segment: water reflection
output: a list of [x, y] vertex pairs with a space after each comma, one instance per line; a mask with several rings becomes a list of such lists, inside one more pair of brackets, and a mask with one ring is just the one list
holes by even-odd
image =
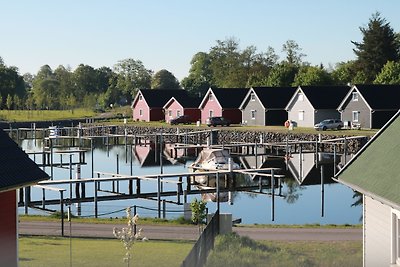
[[[271, 223], [271, 216], [268, 215], [272, 205], [271, 200], [272, 188], [276, 197], [276, 220], [272, 223], [282, 223], [286, 224], [297, 223], [357, 223], [361, 214], [361, 207], [350, 207], [355, 202], [352, 191], [344, 186], [336, 183], [331, 179], [334, 173], [349, 160], [349, 156], [339, 155], [335, 156], [331, 153], [312, 153], [292, 154], [288, 157], [268, 154], [261, 154], [261, 151], [257, 151], [256, 155], [233, 155], [234, 161], [244, 169], [278, 168], [281, 170], [275, 174], [282, 174], [285, 178], [275, 178], [273, 182], [267, 177], [254, 174], [235, 174], [235, 181], [237, 186], [253, 186], [252, 190], [237, 191], [231, 187], [227, 187], [228, 201], [222, 205], [222, 211], [233, 213], [235, 218], [242, 218], [243, 223]], [[125, 159], [125, 163], [120, 166], [120, 173], [129, 174], [133, 164], [133, 175], [158, 174], [163, 167], [164, 173], [182, 173], [188, 171], [187, 166], [195, 159], [201, 148], [176, 149], [172, 144], [165, 144], [160, 151], [160, 146], [149, 145], [135, 146], [106, 146], [96, 140], [93, 153], [89, 152], [87, 156], [88, 165], [82, 167], [82, 177], [90, 177], [92, 155], [94, 159], [95, 171], [115, 172], [115, 156], [119, 155], [121, 160]], [[105, 213], [122, 208], [133, 203], [150, 207], [154, 207], [155, 201], [136, 199], [133, 200], [106, 202], [102, 203], [99, 211]], [[325, 216], [321, 218], [321, 173], [325, 187]], [[41, 144], [33, 141], [22, 143], [26, 150], [42, 150]], [[82, 206], [83, 214], [93, 215], [92, 204], [87, 203]], [[55, 177], [68, 178], [68, 170], [55, 170]], [[167, 210], [178, 210], [179, 206], [171, 204]], [[144, 216], [156, 216], [154, 212], [147, 211]], [[210, 202], [207, 207], [212, 210], [214, 203]], [[196, 196], [188, 196], [188, 203]], [[90, 143], [85, 143], [83, 147], [90, 148]], [[149, 186], [148, 190], [154, 190], [154, 185]], [[92, 188], [88, 187], [86, 192], [92, 192]], [[177, 216], [172, 213], [166, 216]], [[143, 183], [142, 191], [146, 189]], [[256, 187], [261, 183], [261, 188]]]

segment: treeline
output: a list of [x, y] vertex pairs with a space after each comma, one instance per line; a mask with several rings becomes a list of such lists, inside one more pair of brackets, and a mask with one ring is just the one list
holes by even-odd
[[[272, 47], [260, 52], [255, 46], [248, 46], [241, 50], [238, 39], [232, 38], [216, 41], [216, 45], [210, 48], [208, 52], [197, 52], [192, 59], [188, 77], [179, 82], [173, 74], [165, 69], [155, 73], [144, 66], [140, 60], [126, 59], [117, 62], [112, 69], [108, 67], [95, 68], [81, 63], [74, 71], [62, 65], [53, 70], [47, 65], [42, 66], [38, 72], [34, 75], [27, 73], [21, 76], [16, 67], [6, 65], [0, 57], [0, 109], [72, 109], [78, 107], [97, 108], [102, 109], [116, 104], [123, 105], [130, 104], [137, 91], [144, 88], [159, 89], [173, 89], [182, 88], [195, 95], [202, 95], [210, 87], [223, 87], [286, 86], [309, 85], [342, 85], [350, 83], [368, 84], [372, 83], [383, 84], [400, 84], [400, 35], [394, 31], [390, 25], [379, 13], [374, 13], [365, 28], [359, 27], [364, 39], [360, 42], [353, 42], [356, 59], [350, 61], [337, 63], [336, 66], [327, 68], [323, 65], [313, 66], [304, 60], [306, 56], [295, 41], [289, 40], [281, 47], [285, 57], [281, 60]], [[336, 51], [327, 51], [328, 54]]]

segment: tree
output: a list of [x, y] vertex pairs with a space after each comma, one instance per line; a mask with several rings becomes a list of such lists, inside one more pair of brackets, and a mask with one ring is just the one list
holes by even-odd
[[330, 75], [323, 67], [324, 66], [319, 67], [313, 66], [302, 66], [299, 70], [295, 77], [293, 85], [294, 86], [305, 85], [303, 86], [310, 85], [332, 85], [333, 83], [332, 77]]
[[376, 12], [369, 21], [368, 26], [364, 28], [362, 27], [359, 28], [363, 36], [362, 42], [358, 42], [352, 41], [356, 48], [353, 50], [357, 57], [356, 63], [356, 70], [363, 73], [357, 75], [360, 77], [365, 77], [365, 83], [371, 83], [382, 68], [388, 61], [398, 61], [400, 57], [400, 45], [393, 30], [390, 25], [385, 19], [380, 17], [380, 13]]
[[400, 62], [398, 62], [388, 61], [383, 67], [381, 71], [376, 77], [374, 81], [375, 84], [400, 84]]
[[7, 96], [6, 103], [7, 109], [10, 110], [12, 109], [13, 101], [12, 97], [9, 93]]
[[80, 64], [75, 70], [73, 73], [73, 79], [76, 90], [75, 95], [78, 99], [82, 99], [86, 94], [91, 93], [97, 93], [97, 79], [96, 74], [97, 74], [94, 68], [88, 65]]
[[302, 50], [298, 44], [293, 40], [288, 40], [282, 47], [282, 52], [285, 52], [286, 54], [286, 62], [290, 65], [300, 66], [302, 63], [302, 58], [306, 56], [305, 54], [301, 53], [301, 49]]
[[291, 86], [294, 82], [295, 77], [298, 71], [299, 67], [288, 63], [286, 62], [282, 62], [274, 67], [270, 72], [268, 76], [268, 77], [265, 78], [265, 82], [264, 82], [266, 86], [278, 87], [282, 87]]
[[211, 48], [209, 54], [211, 62], [210, 67], [212, 71], [213, 77], [213, 84], [218, 87], [245, 87], [247, 80], [246, 73], [244, 70], [242, 58], [240, 53], [238, 40], [232, 37], [222, 41], [217, 39], [217, 45]]
[[2, 98], [3, 104], [6, 99], [7, 95], [11, 95], [12, 98], [14, 95], [18, 95], [22, 99], [25, 95], [26, 91], [25, 84], [23, 80], [23, 77], [18, 74], [18, 70], [14, 67], [9, 67], [0, 64], [0, 93], [4, 98], [3, 100]]
[[206, 202], [202, 201], [198, 201], [196, 198], [190, 203], [190, 207], [192, 212], [192, 222], [198, 225], [199, 227], [199, 233], [201, 233], [202, 229], [202, 225], [207, 215], [206, 212]]
[[151, 81], [151, 88], [154, 89], [181, 89], [179, 82], [175, 76], [170, 72], [164, 69], [163, 69], [159, 71], [153, 76], [153, 77]]
[[145, 68], [143, 64], [140, 60], [135, 60], [131, 58], [119, 61], [114, 67], [114, 71], [118, 74], [117, 75], [116, 87], [120, 89], [122, 93], [127, 99], [130, 103], [131, 102], [139, 89], [149, 89], [151, 86], [151, 79], [153, 71]]
[[211, 62], [210, 58], [208, 54], [204, 52], [197, 52], [193, 57], [191, 61], [191, 67], [189, 71], [189, 76], [184, 78], [181, 82], [182, 86], [186, 90], [192, 95], [203, 96], [206, 92], [212, 85], [212, 71], [210, 67]]
[[350, 83], [355, 82], [353, 80], [356, 74], [356, 72], [354, 66], [354, 61], [349, 61], [345, 62], [341, 62], [336, 64], [335, 69], [332, 71], [331, 75], [333, 80], [336, 85], [346, 85]]
[[[65, 67], [61, 65], [56, 69], [54, 71], [54, 78], [59, 82], [58, 95], [59, 102], [62, 109], [66, 109], [70, 108], [70, 106], [68, 102], [71, 95], [75, 97], [75, 94], [77, 94], [76, 84], [74, 80], [74, 75], [70, 70], [69, 68], [65, 68]], [[79, 95], [76, 96], [79, 97]]]

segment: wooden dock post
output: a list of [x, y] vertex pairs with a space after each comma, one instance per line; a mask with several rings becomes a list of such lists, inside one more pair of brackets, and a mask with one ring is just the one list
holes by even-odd
[[157, 177], [157, 195], [158, 211], [158, 218], [161, 218], [161, 178], [159, 174]]
[[[98, 193], [98, 186], [99, 182], [98, 181], [94, 181], [94, 212], [95, 218], [98, 218], [98, 203], [97, 199]], [[100, 175], [101, 174], [98, 174], [98, 179]]]
[[24, 203], [25, 215], [28, 215], [28, 208], [30, 203], [31, 197], [31, 188], [32, 187], [28, 186], [26, 187], [25, 188], [25, 201]]
[[321, 182], [321, 217], [324, 217], [324, 165], [321, 164], [320, 168]]
[[271, 186], [272, 190], [271, 199], [271, 218], [273, 222], [275, 218], [275, 212], [274, 214], [275, 208], [275, 184], [274, 169], [271, 169]]

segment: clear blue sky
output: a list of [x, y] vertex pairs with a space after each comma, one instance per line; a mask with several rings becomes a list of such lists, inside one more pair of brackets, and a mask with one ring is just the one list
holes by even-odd
[[400, 32], [400, 0], [326, 0], [278, 0], [274, 1], [262, 0], [126, 0], [72, 0], [66, 1], [42, 0], [38, 1], [18, 0], [0, 0], [0, 55], [8, 66], [17, 66], [22, 74], [29, 72], [35, 75], [40, 67], [47, 64], [54, 69], [59, 65], [70, 66], [73, 70], [81, 63], [97, 68], [103, 66], [113, 67], [119, 60], [130, 58], [142, 61], [146, 68], [156, 71], [167, 69], [180, 80], [188, 75], [191, 59], [194, 54], [201, 51], [207, 52], [219, 40], [234, 37], [239, 40], [241, 49], [251, 45], [256, 46], [259, 52], [264, 51], [271, 45], [282, 59], [281, 46], [289, 39], [296, 41], [307, 56], [304, 60], [314, 65], [322, 63], [327, 66], [355, 58], [351, 41], [362, 41], [362, 36], [358, 27], [366, 26], [371, 15], [378, 10], [396, 32]]

